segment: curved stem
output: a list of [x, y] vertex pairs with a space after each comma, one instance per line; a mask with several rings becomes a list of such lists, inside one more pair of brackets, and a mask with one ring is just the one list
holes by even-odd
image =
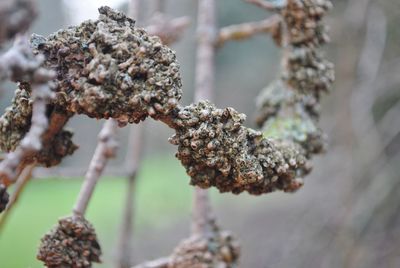
[[105, 122], [98, 136], [98, 143], [94, 154], [92, 158], [77, 200], [73, 210], [73, 217], [83, 217], [86, 211], [89, 201], [91, 198], [95, 187], [109, 159], [115, 155], [117, 144], [115, 137], [117, 126], [117, 122], [114, 120], [109, 120]]

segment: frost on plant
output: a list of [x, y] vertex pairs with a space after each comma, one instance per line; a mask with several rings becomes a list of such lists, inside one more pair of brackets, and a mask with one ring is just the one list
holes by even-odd
[[78, 218], [70, 216], [59, 220], [58, 225], [42, 238], [37, 257], [39, 260], [43, 261], [46, 266], [50, 268], [61, 267], [91, 267], [93, 262], [101, 262], [100, 259], [101, 251], [94, 228], [88, 221], [83, 218]]
[[169, 260], [168, 268], [185, 268], [189, 267], [194, 268], [213, 268], [217, 267], [226, 268], [232, 268], [237, 267], [237, 264], [240, 252], [240, 248], [236, 239], [227, 231], [220, 231], [217, 225], [213, 222], [211, 225], [212, 230], [208, 236], [193, 235], [190, 237], [182, 241], [175, 249]]

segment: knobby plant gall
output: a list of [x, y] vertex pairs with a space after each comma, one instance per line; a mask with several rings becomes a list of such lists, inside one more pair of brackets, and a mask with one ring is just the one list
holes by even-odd
[[[129, 123], [137, 123], [149, 116], [161, 120], [176, 130], [176, 136], [170, 141], [180, 146], [177, 155], [191, 177], [191, 184], [206, 188], [216, 186], [220, 191], [238, 193], [246, 191], [252, 194], [261, 194], [277, 190], [292, 191], [301, 185], [294, 178], [304, 172], [306, 161], [295, 146], [283, 144], [279, 141], [263, 139], [262, 133], [243, 127], [245, 116], [230, 108], [218, 109], [207, 101], [185, 107], [177, 106], [181, 96], [181, 83], [178, 63], [174, 52], [160, 42], [159, 38], [148, 36], [145, 31], [134, 27], [134, 21], [122, 14], [107, 7], [101, 7], [98, 21], [87, 21], [78, 26], [62, 30], [46, 38], [33, 35], [32, 44], [36, 52], [45, 55], [44, 66], [57, 72], [55, 92], [56, 96], [49, 106], [54, 111], [65, 114], [67, 118], [76, 113], [82, 113], [95, 118], [114, 118], [122, 125]], [[11, 140], [14, 147], [29, 127], [30, 107], [29, 86], [21, 86], [17, 97], [2, 121], [7, 127], [7, 136], [16, 136]], [[75, 146], [70, 141], [61, 144], [70, 145], [61, 152], [72, 153]], [[6, 124], [10, 116], [21, 124]], [[60, 135], [68, 139], [72, 135]]]
[[46, 266], [50, 268], [63, 267], [91, 267], [93, 262], [100, 262], [101, 249], [93, 226], [86, 220], [83, 217], [70, 217], [60, 219], [57, 226], [42, 238], [37, 257], [39, 260], [43, 261]]
[[[132, 123], [139, 123], [149, 117], [164, 123], [176, 131], [169, 141], [178, 147], [176, 155], [191, 178], [190, 184], [204, 188], [216, 187], [219, 191], [237, 194], [244, 192], [256, 195], [277, 191], [294, 192], [303, 185], [303, 177], [311, 171], [310, 158], [324, 150], [325, 136], [317, 124], [319, 119], [319, 104], [322, 93], [330, 91], [334, 78], [333, 66], [318, 48], [330, 40], [322, 20], [332, 4], [327, 0], [287, 0], [285, 5], [278, 7], [281, 19], [272, 35], [285, 50], [280, 76], [262, 91], [257, 100], [259, 111], [256, 122], [261, 130], [257, 131], [244, 126], [246, 116], [229, 107], [221, 109], [206, 100], [183, 107], [179, 103], [182, 96], [180, 70], [175, 53], [160, 41], [159, 37], [149, 35], [143, 29], [135, 27], [135, 21], [108, 7], [99, 8], [99, 20], [90, 20], [57, 32], [47, 37], [33, 35], [30, 44], [33, 51], [17, 44], [14, 52], [5, 55], [0, 63], [0, 81], [8, 79], [19, 82], [12, 104], [0, 118], [0, 150], [7, 152], [18, 152], [31, 132], [39, 133], [34, 139], [36, 146], [13, 167], [13, 171], [33, 163], [45, 166], [53, 166], [59, 164], [65, 156], [73, 154], [77, 147], [72, 141], [72, 132], [64, 128], [69, 119], [79, 113], [95, 119], [113, 119], [109, 127], [114, 134], [117, 125], [122, 126]], [[37, 258], [48, 267], [91, 267], [93, 262], [100, 262], [101, 250], [93, 226], [84, 218], [82, 210], [73, 216], [60, 219], [57, 226], [42, 238]], [[233, 268], [238, 266], [239, 250], [238, 242], [228, 233], [220, 230], [212, 219], [209, 224], [211, 231], [193, 235], [179, 244], [169, 259], [168, 268], [209, 268], [218, 267]], [[0, 4], [0, 43], [10, 39], [19, 31], [27, 29], [35, 12], [31, 0], [6, 0]], [[5, 209], [9, 198], [5, 187], [12, 183], [0, 177], [0, 212]], [[45, 120], [39, 121], [40, 129], [35, 126], [36, 105], [40, 99]], [[46, 97], [37, 95], [37, 85], [46, 84], [48, 91]], [[6, 59], [14, 59], [15, 55], [26, 55], [16, 61], [20, 64], [1, 64]], [[94, 161], [94, 170], [101, 174], [97, 165], [99, 161]], [[89, 200], [91, 195], [82, 195]]]
[[212, 231], [206, 236], [194, 235], [182, 241], [175, 249], [170, 258], [167, 268], [213, 268], [217, 267], [226, 268], [232, 268], [237, 267], [240, 253], [240, 249], [238, 241], [236, 241], [230, 233], [226, 231], [220, 231], [216, 224], [214, 222], [210, 224]]
[[334, 78], [333, 64], [326, 60], [319, 47], [329, 41], [326, 27], [323, 22], [323, 18], [333, 5], [327, 0], [288, 0], [286, 5], [280, 9], [283, 27], [281, 29], [282, 40], [286, 40], [283, 64], [280, 77], [261, 92], [257, 100], [258, 112], [256, 119], [257, 125], [261, 127], [265, 136], [284, 140], [297, 145], [301, 148], [300, 152], [308, 159], [325, 150], [325, 135], [318, 126], [320, 100], [322, 93], [330, 91]]

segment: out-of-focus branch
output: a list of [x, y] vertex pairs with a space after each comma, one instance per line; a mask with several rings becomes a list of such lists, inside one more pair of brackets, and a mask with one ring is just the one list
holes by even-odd
[[146, 27], [146, 29], [149, 34], [158, 36], [164, 44], [168, 45], [173, 43], [180, 39], [184, 31], [190, 23], [190, 18], [186, 16], [172, 19], [168, 19], [164, 14], [160, 13], [156, 13], [152, 19], [152, 24]]
[[18, 173], [17, 170], [22, 161], [33, 152], [39, 151], [42, 147], [42, 136], [46, 131], [49, 124], [46, 114], [46, 105], [48, 101], [54, 94], [50, 88], [49, 83], [54, 77], [54, 72], [40, 67], [43, 61], [42, 57], [33, 55], [30, 49], [28, 41], [25, 37], [16, 41], [16, 49], [8, 56], [10, 60], [14, 60], [11, 68], [12, 72], [7, 74], [16, 80], [29, 81], [32, 86], [32, 93], [33, 99], [31, 125], [29, 132], [24, 137], [15, 151], [8, 154], [4, 160], [0, 163], [0, 181], [7, 186], [15, 181]]
[[168, 268], [170, 260], [170, 258], [169, 257], [166, 257], [162, 258], [146, 262], [137, 265], [132, 268]]
[[246, 2], [257, 6], [268, 11], [276, 11], [280, 9], [285, 4], [285, 0], [283, 0], [275, 1], [278, 3], [273, 3], [263, 0], [243, 0]]
[[23, 192], [27, 184], [32, 177], [32, 172], [35, 167], [35, 163], [30, 165], [26, 166], [19, 176], [16, 182], [14, 191], [11, 195], [6, 209], [0, 218], [0, 233], [5, 225], [10, 214], [15, 205], [19, 199], [20, 196]]
[[109, 159], [115, 156], [115, 154], [117, 147], [117, 142], [115, 137], [118, 124], [115, 120], [109, 120], [105, 122], [98, 136], [98, 143], [91, 161], [87, 172], [76, 203], [73, 210], [73, 217], [81, 217], [85, 214], [89, 201], [92, 196], [95, 187]]
[[[216, 7], [215, 0], [200, 0], [198, 6], [198, 10], [197, 33], [198, 37], [196, 61], [195, 92], [194, 101], [197, 102], [201, 100], [208, 100], [212, 101], [213, 98], [215, 65], [215, 42], [217, 33], [216, 24]], [[213, 217], [211, 207], [208, 191], [200, 188], [196, 186], [194, 193], [192, 232], [193, 234], [202, 235], [206, 235], [210, 230], [209, 223]]]
[[27, 31], [33, 21], [36, 17], [37, 12], [34, 3], [36, 2], [33, 0], [0, 0], [0, 44], [3, 42], [13, 38], [13, 37], [19, 33], [23, 33]]
[[141, 0], [131, 0], [129, 1], [128, 10], [128, 15], [132, 18], [137, 22], [139, 19], [139, 13]]
[[225, 42], [233, 40], [242, 40], [250, 38], [258, 34], [263, 34], [270, 33], [275, 34], [279, 29], [279, 24], [281, 20], [280, 16], [275, 15], [267, 19], [260, 21], [256, 22], [252, 22], [235, 25], [228, 26], [220, 29], [218, 38], [216, 42], [216, 46], [222, 46]]
[[132, 247], [131, 243], [133, 228], [134, 202], [136, 179], [140, 164], [143, 152], [143, 133], [144, 129], [143, 124], [130, 127], [128, 150], [125, 159], [125, 169], [127, 173], [127, 181], [126, 194], [122, 221], [120, 233], [120, 236], [117, 247], [118, 261], [118, 267], [123, 268], [130, 267], [131, 263], [131, 253]]

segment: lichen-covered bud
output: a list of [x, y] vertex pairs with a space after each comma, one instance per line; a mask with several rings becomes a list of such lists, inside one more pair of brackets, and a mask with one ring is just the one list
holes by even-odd
[[41, 239], [41, 243], [37, 257], [39, 260], [43, 261], [46, 267], [92, 267], [92, 262], [101, 262], [100, 259], [101, 251], [94, 228], [88, 221], [83, 218], [78, 218], [70, 216], [59, 220], [58, 225]]
[[45, 54], [45, 66], [56, 71], [58, 75], [56, 81], [58, 97], [62, 96], [64, 108], [72, 113], [80, 113], [96, 118], [114, 118], [122, 125], [133, 122], [137, 123], [149, 116], [156, 118], [168, 114], [177, 104], [181, 96], [181, 82], [179, 68], [174, 51], [163, 45], [158, 37], [148, 35], [143, 29], [134, 27], [135, 22], [121, 13], [113, 10], [108, 7], [101, 7], [99, 19], [95, 21], [86, 21], [77, 26], [56, 32], [47, 38], [33, 35], [32, 42], [35, 52]]
[[36, 16], [36, 12], [33, 0], [0, 0], [0, 44], [5, 41], [12, 39], [16, 34], [26, 32], [35, 18]]
[[276, 80], [263, 90], [257, 99], [257, 106], [259, 107], [257, 119], [257, 124], [261, 127], [265, 137], [280, 140], [288, 141], [300, 145], [303, 149], [305, 154], [309, 159], [313, 154], [322, 153], [325, 143], [325, 137], [322, 131], [315, 125], [319, 115], [319, 104], [316, 98], [309, 94], [303, 94], [296, 91], [281, 80]]
[[0, 213], [4, 211], [6, 208], [9, 201], [9, 194], [8, 194], [6, 186], [5, 186], [2, 184], [0, 184]]
[[[294, 148], [289, 148], [297, 153], [296, 160], [293, 165], [289, 163], [289, 159], [284, 159], [285, 152], [279, 150], [272, 139], [264, 139], [262, 133], [242, 126], [246, 116], [239, 113], [232, 108], [218, 109], [206, 100], [183, 108], [178, 112], [175, 121], [180, 123], [176, 125], [176, 134], [171, 138], [171, 142], [178, 145], [177, 158], [181, 160], [191, 178], [191, 184], [204, 188], [215, 186], [222, 192], [240, 193], [246, 191], [252, 194], [260, 194], [278, 190], [286, 191], [288, 186], [296, 177], [306, 164], [306, 158]], [[287, 150], [287, 147], [281, 149]]]
[[183, 240], [175, 249], [171, 257], [167, 268], [233, 268], [237, 267], [240, 253], [240, 249], [239, 244], [235, 238], [227, 231], [220, 231], [216, 225], [213, 225], [214, 230], [207, 236], [193, 235], [187, 239]]
[[321, 21], [324, 15], [331, 9], [332, 5], [329, 0], [287, 0], [285, 6], [281, 12], [288, 29], [289, 41], [293, 46], [305, 45], [310, 46], [318, 46], [329, 41], [329, 39], [326, 28]]
[[298, 113], [295, 111], [291, 114], [287, 114], [283, 113], [278, 116], [273, 117], [266, 121], [263, 127], [264, 131], [263, 132], [264, 136], [266, 137], [291, 141], [300, 145], [305, 151], [308, 159], [311, 155], [321, 153], [325, 147], [325, 136], [320, 128], [318, 128], [313, 120], [308, 115], [303, 112]]
[[287, 59], [287, 65], [282, 74], [282, 79], [290, 85], [295, 90], [303, 94], [310, 94], [320, 98], [321, 93], [330, 91], [335, 77], [333, 64], [325, 59], [315, 49], [311, 49], [307, 47], [301, 47], [297, 48], [293, 48], [290, 53]]

